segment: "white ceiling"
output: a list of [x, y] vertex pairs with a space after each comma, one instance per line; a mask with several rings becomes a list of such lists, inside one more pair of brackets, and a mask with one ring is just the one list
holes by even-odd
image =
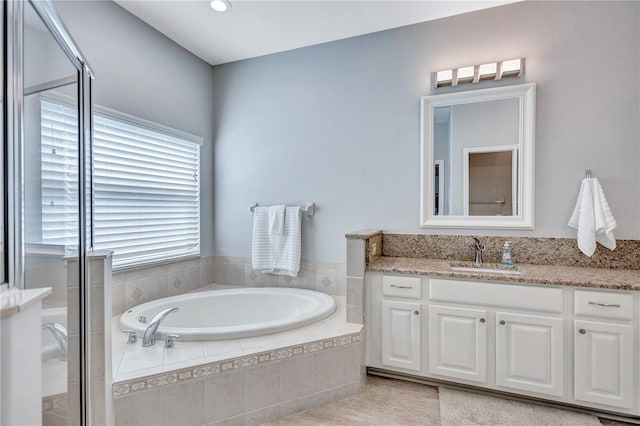
[[208, 0], [114, 0], [120, 5], [177, 43], [212, 65], [216, 65], [341, 39], [506, 4], [517, 0], [468, 1], [398, 0], [335, 0], [331, 1], [313, 0], [258, 1], [240, 0], [230, 0], [233, 6], [231, 12], [221, 13], [215, 12], [210, 8]]

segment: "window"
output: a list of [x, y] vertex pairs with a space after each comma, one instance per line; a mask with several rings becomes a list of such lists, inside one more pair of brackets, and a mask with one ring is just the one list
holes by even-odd
[[[200, 147], [198, 138], [140, 120], [99, 109], [94, 115], [94, 182], [94, 246], [96, 250], [106, 249], [114, 251], [113, 266], [119, 268], [196, 255], [200, 255], [200, 187], [199, 183]], [[60, 103], [42, 99], [42, 151], [43, 191], [42, 229], [43, 243], [68, 244], [69, 231], [64, 226], [73, 226], [65, 218], [68, 209], [64, 202], [78, 192], [65, 183], [73, 180], [64, 177], [77, 172], [77, 167], [65, 164], [66, 153], [74, 153], [77, 137], [64, 131], [65, 121], [76, 116], [76, 111]], [[51, 177], [45, 180], [46, 173]]]

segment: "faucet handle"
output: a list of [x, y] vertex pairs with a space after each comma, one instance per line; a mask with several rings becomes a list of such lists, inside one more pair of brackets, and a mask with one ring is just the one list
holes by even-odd
[[137, 337], [136, 331], [134, 330], [126, 329], [128, 330], [122, 330], [123, 332], [128, 333], [129, 333], [128, 337], [127, 344], [131, 344], [136, 343], [138, 338]]
[[180, 337], [179, 335], [168, 335], [165, 337], [165, 341], [164, 348], [173, 348], [175, 345], [175, 339], [181, 338]]

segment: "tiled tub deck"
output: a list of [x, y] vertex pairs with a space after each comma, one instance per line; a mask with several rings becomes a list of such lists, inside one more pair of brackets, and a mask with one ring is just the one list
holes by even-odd
[[116, 425], [248, 425], [259, 424], [320, 405], [359, 392], [364, 381], [363, 325], [347, 323], [344, 297], [337, 296], [337, 311], [330, 317], [315, 324], [280, 333], [259, 337], [221, 341], [197, 342], [176, 342], [175, 348], [165, 349], [161, 340], [151, 347], [143, 348], [140, 343], [128, 345], [126, 335], [120, 331], [118, 317], [113, 318], [113, 369], [114, 373], [113, 396]]

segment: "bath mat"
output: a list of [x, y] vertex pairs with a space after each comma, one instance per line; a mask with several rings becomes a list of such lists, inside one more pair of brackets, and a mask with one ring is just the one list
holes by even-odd
[[601, 426], [599, 419], [592, 415], [527, 403], [439, 387], [439, 394], [441, 426], [466, 426], [471, 425], [514, 426]]

